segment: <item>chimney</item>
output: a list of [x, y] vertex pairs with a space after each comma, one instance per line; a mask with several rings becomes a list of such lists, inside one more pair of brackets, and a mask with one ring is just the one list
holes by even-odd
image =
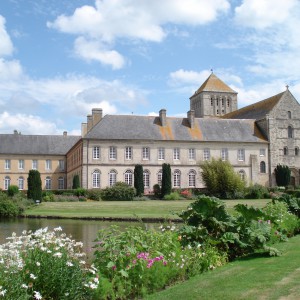
[[87, 132], [89, 132], [93, 126], [93, 119], [91, 114], [90, 114], [88, 115], [87, 116]]
[[64, 135], [66, 138], [67, 134], [67, 131], [64, 131], [63, 133], [63, 137]]
[[14, 134], [17, 135], [18, 133], [18, 131], [16, 130], [14, 130]]
[[87, 133], [87, 123], [81, 123], [81, 136], [84, 137]]
[[159, 112], [159, 116], [161, 123], [162, 126], [166, 126], [166, 109], [161, 109]]
[[191, 128], [193, 129], [194, 128], [195, 120], [195, 111], [193, 110], [191, 110], [187, 112], [187, 117], [189, 121], [190, 127]]
[[102, 117], [102, 109], [100, 108], [93, 108], [92, 111], [92, 116], [93, 126], [94, 126], [101, 121]]

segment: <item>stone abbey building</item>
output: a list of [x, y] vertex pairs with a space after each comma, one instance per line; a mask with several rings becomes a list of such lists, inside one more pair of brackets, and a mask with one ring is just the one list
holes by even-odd
[[118, 115], [103, 115], [101, 109], [93, 109], [92, 114], [87, 116], [87, 122], [82, 124], [82, 136], [69, 136], [65, 131], [63, 135], [22, 135], [16, 131], [12, 134], [0, 134], [0, 188], [6, 190], [10, 184], [18, 185], [20, 189], [27, 189], [27, 177], [30, 169], [37, 169], [41, 174], [44, 189], [71, 189], [74, 175], [79, 175], [82, 188], [103, 188], [121, 180], [133, 186], [134, 166], [142, 163], [144, 172], [145, 193], [152, 191], [153, 185], [162, 181], [162, 163], [170, 163], [172, 172], [172, 184], [174, 188], [203, 188], [200, 172], [199, 162], [216, 158], [229, 161], [242, 178], [249, 183], [258, 183], [268, 187], [276, 185], [274, 170], [278, 163], [288, 165], [292, 172], [292, 184], [299, 185], [300, 158], [299, 154], [300, 140], [300, 105], [288, 89], [281, 93], [238, 110], [237, 93], [212, 73], [194, 94], [190, 98], [190, 109], [184, 118], [168, 117], [166, 109], [161, 109], [158, 116]]

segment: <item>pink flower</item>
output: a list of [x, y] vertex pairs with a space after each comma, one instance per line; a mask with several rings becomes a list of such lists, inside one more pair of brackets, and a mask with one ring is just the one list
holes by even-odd
[[167, 261], [163, 261], [163, 265], [166, 266], [167, 265]]
[[132, 263], [135, 264], [136, 264], [136, 260], [133, 260]]
[[113, 267], [112, 265], [112, 267], [113, 272], [116, 268], [115, 264]]

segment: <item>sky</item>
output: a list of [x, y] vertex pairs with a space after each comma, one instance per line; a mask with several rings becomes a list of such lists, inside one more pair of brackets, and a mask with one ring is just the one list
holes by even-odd
[[167, 109], [167, 116], [184, 117], [189, 109], [189, 99], [212, 72], [238, 93], [239, 108], [272, 96], [285, 90], [287, 85], [296, 99], [300, 100], [300, 0], [68, 0], [0, 0], [0, 134], [11, 133], [15, 130], [24, 134], [61, 134], [66, 130], [70, 134], [80, 135], [81, 124], [93, 108], [102, 108], [104, 114], [156, 115], [163, 108]]

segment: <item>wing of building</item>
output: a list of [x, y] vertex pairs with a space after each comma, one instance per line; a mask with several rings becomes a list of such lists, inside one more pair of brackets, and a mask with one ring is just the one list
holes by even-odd
[[300, 110], [299, 104], [288, 89], [282, 93], [237, 110], [237, 93], [212, 73], [194, 94], [190, 98], [190, 108], [185, 118], [168, 117], [166, 109], [161, 109], [158, 116], [114, 115], [103, 115], [100, 108], [93, 109], [92, 114], [87, 116], [87, 122], [82, 124], [82, 136], [45, 136], [23, 135], [17, 133], [0, 135], [0, 179], [4, 190], [11, 184], [17, 185], [22, 189], [26, 189], [27, 175], [30, 169], [38, 169], [41, 173], [45, 189], [56, 189], [71, 188], [74, 176], [79, 175], [82, 187], [90, 189], [110, 186], [119, 180], [133, 185], [134, 168], [136, 164], [143, 164], [145, 192], [151, 192], [154, 184], [161, 183], [163, 162], [171, 165], [174, 188], [203, 188], [201, 177], [199, 163], [213, 157], [229, 161], [244, 180], [250, 183], [258, 183], [266, 186], [275, 185], [274, 169], [279, 163], [288, 165], [292, 171], [292, 184], [299, 184], [299, 170], [300, 166], [298, 134]]

